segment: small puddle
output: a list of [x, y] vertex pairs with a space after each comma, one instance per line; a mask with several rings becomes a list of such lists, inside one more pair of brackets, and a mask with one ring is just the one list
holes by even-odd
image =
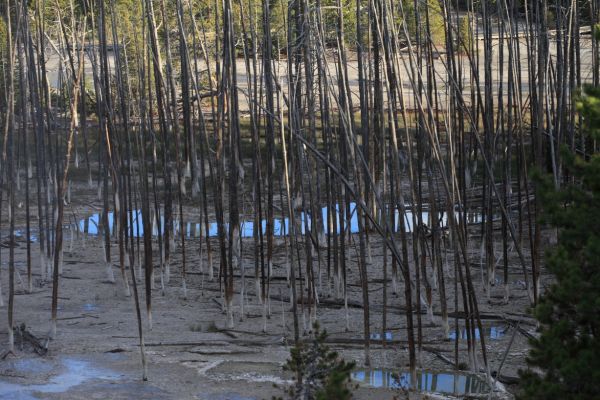
[[82, 310], [88, 312], [92, 312], [99, 311], [99, 306], [95, 304], [91, 303], [87, 303], [83, 305]]
[[382, 334], [380, 333], [371, 333], [370, 338], [372, 340], [380, 340], [391, 341], [393, 340], [393, 336], [392, 332], [385, 332], [384, 338], [382, 340]]
[[[0, 381], [0, 399], [36, 399], [35, 393], [63, 393], [87, 381], [94, 380], [120, 380], [123, 375], [104, 369], [94, 367], [91, 362], [74, 358], [62, 358], [57, 363], [60, 371], [57, 375], [50, 376], [47, 383], [39, 384], [31, 384], [11, 383], [4, 381]], [[21, 375], [20, 378], [35, 380], [41, 375], [46, 375], [57, 368], [56, 364], [49, 360], [45, 361], [34, 359], [29, 360], [18, 360], [14, 362], [13, 368]]]
[[[489, 386], [482, 380], [476, 376], [462, 373], [421, 371], [417, 373], [417, 387], [412, 389], [425, 392], [433, 392], [451, 395], [463, 396], [467, 395], [484, 394], [489, 392]], [[385, 369], [370, 369], [368, 370], [359, 370], [352, 372], [351, 376], [354, 381], [376, 388], [401, 389], [407, 389], [411, 388], [411, 377], [409, 372], [401, 372]]]
[[[485, 337], [494, 340], [500, 339], [505, 336], [508, 330], [508, 326], [492, 326], [484, 328], [484, 333]], [[456, 330], [449, 332], [448, 337], [449, 339], [456, 340], [458, 332], [459, 339], [463, 340], [467, 340], [467, 328], [463, 327]], [[475, 328], [475, 339], [480, 340], [481, 336], [479, 328]]]
[[[26, 243], [27, 238], [26, 237], [26, 229], [15, 229], [14, 232], [15, 237], [15, 241], [18, 242]], [[30, 242], [36, 242], [37, 240], [37, 236], [33, 233], [35, 229], [34, 227], [30, 228], [30, 234], [29, 238]], [[7, 241], [9, 238], [7, 235], [5, 238]]]

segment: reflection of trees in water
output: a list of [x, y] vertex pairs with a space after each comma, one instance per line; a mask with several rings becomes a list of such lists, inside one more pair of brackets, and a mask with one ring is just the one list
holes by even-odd
[[[476, 394], [483, 394], [489, 392], [489, 386], [480, 378], [473, 375], [461, 373], [418, 371], [416, 375], [416, 389], [421, 391], [434, 392], [459, 395]], [[404, 389], [415, 388], [411, 383], [411, 377], [409, 372], [397, 372], [392, 370], [378, 369], [371, 370], [360, 370], [353, 372], [352, 379], [370, 386], [394, 389]]]

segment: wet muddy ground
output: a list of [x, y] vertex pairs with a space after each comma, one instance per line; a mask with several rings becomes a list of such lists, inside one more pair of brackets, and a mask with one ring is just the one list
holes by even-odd
[[[271, 316], [263, 333], [262, 307], [256, 298], [252, 239], [243, 239], [245, 274], [243, 313], [241, 306], [241, 279], [235, 279], [235, 327], [227, 330], [217, 278], [210, 280], [205, 259], [201, 269], [197, 241], [192, 235], [186, 245], [188, 268], [187, 298], [183, 297], [180, 276], [181, 254], [178, 246], [171, 263], [171, 279], [162, 292], [157, 274], [153, 298], [153, 328], [149, 329], [146, 312], [142, 311], [150, 380], [143, 383], [133, 298], [125, 295], [118, 264], [118, 245], [113, 243], [113, 268], [117, 283], [107, 282], [101, 240], [90, 231], [65, 242], [64, 264], [59, 291], [58, 337], [50, 342], [48, 355], [41, 357], [17, 345], [17, 354], [0, 361], [0, 399], [189, 399], [234, 400], [267, 399], [284, 394], [281, 388], [293, 379], [281, 369], [288, 357], [293, 335], [291, 306], [285, 279], [286, 252], [283, 239], [278, 239], [271, 285]], [[356, 384], [355, 399], [421, 398], [427, 396], [408, 391], [406, 336], [402, 283], [398, 282], [396, 295], [390, 278], [387, 283], [388, 298], [387, 327], [382, 331], [382, 244], [373, 240], [369, 262], [371, 326], [371, 366], [364, 366], [361, 295], [355, 255], [356, 240], [351, 239], [347, 258], [349, 265], [349, 307], [347, 313], [325, 273], [325, 264], [321, 253], [320, 303], [316, 312], [320, 325], [328, 331], [330, 345], [348, 360], [354, 360], [358, 364], [352, 378]], [[516, 254], [512, 254], [509, 279], [511, 299], [506, 305], [501, 277], [488, 298], [483, 291], [478, 246], [473, 245], [471, 271], [476, 289], [480, 294], [479, 308], [483, 318], [486, 351], [492, 375], [502, 363], [501, 376], [509, 382], [523, 366], [527, 348], [527, 336], [535, 332], [535, 323], [525, 312], [529, 304]], [[490, 383], [494, 385], [494, 397], [507, 398], [512, 387], [496, 382], [486, 382], [484, 375], [458, 372], [451, 369], [458, 335], [459, 361], [465, 365], [467, 352], [463, 319], [454, 319], [454, 289], [453, 268], [447, 267], [446, 291], [451, 315], [449, 333], [442, 328], [439, 305], [436, 299], [433, 320], [422, 309], [423, 349], [420, 357], [423, 368], [417, 376], [418, 389], [460, 397], [480, 397], [490, 391]], [[23, 323], [37, 338], [46, 338], [50, 329], [51, 283], [40, 279], [38, 248], [34, 242], [34, 284], [32, 293], [26, 292], [25, 241], [22, 237], [15, 249], [22, 284], [17, 280], [15, 302], [15, 325]], [[82, 196], [70, 206], [75, 211], [71, 223], [77, 224], [98, 211], [94, 195]], [[6, 249], [2, 249], [2, 291], [6, 299]], [[1, 319], [0, 342], [7, 343], [5, 305]], [[307, 334], [310, 327], [307, 317], [300, 316], [301, 333]], [[218, 267], [218, 254], [214, 254], [213, 266]], [[143, 279], [139, 283], [140, 297], [143, 292]], [[479, 349], [480, 367], [484, 363]]]

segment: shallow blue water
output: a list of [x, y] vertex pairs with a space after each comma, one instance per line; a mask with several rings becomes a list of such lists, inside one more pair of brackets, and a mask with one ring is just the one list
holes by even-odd
[[[371, 333], [370, 338], [372, 340], [382, 340], [382, 336], [381, 333]], [[393, 336], [392, 332], [385, 332], [384, 339], [386, 341], [391, 341], [393, 340]]]
[[[101, 232], [101, 213], [96, 213], [78, 222], [77, 226], [78, 230], [92, 236], [97, 235]], [[178, 235], [183, 228], [188, 238], [199, 237], [201, 232], [206, 235], [204, 223], [190, 221], [184, 222], [184, 227], [180, 227], [180, 221], [176, 218], [173, 222], [174, 231]], [[321, 207], [322, 231], [328, 235], [331, 230], [339, 234], [343, 228], [340, 219], [342, 212], [337, 204], [332, 211], [336, 217], [336, 225], [334, 229], [329, 229], [328, 220], [329, 207]], [[356, 203], [352, 202], [349, 205], [349, 220], [345, 219], [347, 213], [343, 211], [344, 221], [344, 230], [354, 233], [359, 232], [359, 223], [356, 211]], [[274, 218], [274, 236], [280, 237], [290, 235], [290, 219], [286, 218]], [[133, 228], [133, 237], [139, 237], [143, 235], [142, 215], [141, 210], [133, 210], [130, 218]], [[253, 237], [255, 221], [251, 220], [245, 220], [240, 223], [240, 234], [242, 238]], [[299, 212], [301, 234], [305, 234], [307, 228], [311, 230], [313, 218], [309, 212]], [[404, 228], [406, 232], [413, 232], [414, 226], [412, 212], [407, 211], [404, 217]], [[218, 237], [218, 226], [216, 222], [210, 222], [208, 228], [208, 237]], [[469, 223], [481, 223], [481, 215], [477, 213], [468, 213], [467, 218]], [[446, 227], [448, 223], [447, 213], [443, 212], [436, 215], [441, 227]], [[108, 229], [113, 233], [114, 225], [114, 212], [108, 212]], [[398, 232], [400, 228], [400, 213], [396, 211], [393, 226], [394, 231]], [[423, 221], [428, 223], [433, 216], [427, 211], [423, 211], [422, 216]], [[264, 235], [267, 230], [267, 220], [262, 220], [260, 224], [260, 229]], [[160, 218], [160, 233], [164, 233], [164, 218]], [[153, 235], [158, 236], [158, 224], [154, 224], [153, 229]], [[229, 230], [229, 223], [224, 223], [225, 229]], [[456, 212], [455, 217], [459, 217], [461, 212]]]
[[[492, 326], [488, 327], [484, 327], [484, 331], [485, 337], [495, 340], [504, 337], [508, 329], [506, 326]], [[459, 335], [459, 339], [467, 340], [467, 329], [463, 327], [458, 330]], [[454, 330], [449, 333], [448, 338], [455, 340], [457, 336], [457, 332], [458, 331]], [[475, 339], [479, 340], [481, 336], [479, 328], [475, 328]]]
[[[412, 389], [428, 392], [434, 392], [461, 396], [485, 393], [489, 392], [489, 386], [482, 380], [476, 376], [457, 372], [442, 372], [420, 371], [417, 374], [417, 387]], [[372, 387], [396, 389], [407, 389], [411, 388], [410, 381], [410, 372], [395, 371], [390, 369], [368, 369], [366, 370], [357, 370], [352, 372], [351, 376], [354, 381], [359, 382]]]
[[[121, 379], [122, 375], [105, 369], [95, 367], [89, 362], [84, 360], [73, 358], [64, 358], [60, 360], [60, 372], [50, 378], [48, 383], [27, 385], [19, 383], [7, 382], [0, 380], [0, 399], [12, 400], [13, 399], [25, 400], [38, 399], [35, 393], [63, 393], [89, 380], [116, 380]], [[13, 367], [16, 371], [34, 375], [48, 373], [53, 370], [56, 366], [50, 363], [39, 360], [17, 360]]]

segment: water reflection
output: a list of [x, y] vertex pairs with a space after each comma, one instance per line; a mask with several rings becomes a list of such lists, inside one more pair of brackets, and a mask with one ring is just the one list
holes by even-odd
[[[382, 340], [382, 337], [381, 333], [371, 333], [370, 338], [372, 340]], [[392, 341], [393, 339], [393, 337], [392, 332], [385, 332], [385, 337], [383, 340], [388, 341]]]
[[[15, 229], [14, 233], [15, 237], [15, 241], [20, 242], [20, 241], [25, 242], [26, 242], [26, 229]], [[37, 237], [36, 233], [35, 228], [31, 228], [30, 230], [30, 234], [29, 238], [30, 242], [35, 242], [37, 241]], [[7, 233], [3, 234], [3, 235], [8, 242], [9, 237]]]
[[[484, 328], [484, 334], [486, 338], [495, 339], [493, 340], [499, 339], [506, 335], [508, 328], [507, 326], [492, 326]], [[459, 339], [466, 340], [467, 338], [467, 331], [465, 327], [463, 327], [458, 329]], [[457, 331], [456, 330], [449, 332], [448, 337], [450, 339], [455, 340], [457, 336]], [[479, 328], [475, 328], [475, 339], [479, 340], [481, 336]]]
[[[435, 392], [462, 396], [467, 395], [480, 394], [489, 392], [489, 386], [482, 380], [476, 376], [457, 372], [441, 372], [419, 371], [417, 374], [417, 387], [412, 389], [428, 392]], [[409, 372], [401, 372], [385, 369], [355, 370], [351, 376], [353, 380], [370, 386], [379, 388], [402, 389], [407, 389], [411, 388], [411, 377]]]
[[91, 303], [87, 303], [83, 305], [83, 311], [90, 312], [99, 311], [99, 307], [95, 304]]
[[[359, 233], [359, 225], [356, 210], [356, 203], [351, 202], [346, 213], [337, 205], [333, 207], [332, 214], [335, 218], [336, 223], [334, 229], [329, 228], [328, 219], [329, 207], [321, 207], [322, 231], [327, 234], [333, 229], [339, 235], [342, 229], [341, 217], [344, 217], [344, 231], [352, 233]], [[179, 234], [182, 228], [188, 239], [207, 235], [204, 223], [188, 221], [182, 227], [178, 218], [174, 218], [173, 225], [175, 233]], [[91, 235], [98, 235], [101, 231], [101, 213], [97, 213], [79, 221], [77, 227], [79, 231]], [[448, 213], [442, 212], [433, 214], [426, 210], [422, 214], [423, 222], [431, 226], [434, 217], [438, 222], [440, 227], [444, 228], [448, 226]], [[274, 218], [274, 236], [278, 237], [290, 235], [290, 219], [286, 218]], [[143, 233], [142, 216], [141, 210], [135, 210], [130, 212], [133, 226], [133, 237], [141, 237]], [[299, 212], [299, 223], [301, 227], [301, 234], [305, 234], [307, 229], [311, 229], [313, 219], [310, 212]], [[253, 237], [255, 221], [251, 220], [245, 220], [240, 223], [240, 233], [243, 238]], [[404, 214], [404, 228], [406, 232], [414, 232], [413, 213], [408, 211]], [[479, 223], [483, 221], [480, 213], [467, 213], [467, 223]], [[214, 237], [218, 236], [218, 226], [216, 222], [210, 222], [208, 226], [208, 237]], [[164, 219], [162, 216], [159, 223], [153, 224], [153, 235], [157, 237], [159, 226], [161, 235], [164, 231]], [[108, 212], [108, 226], [111, 233], [115, 228], [114, 220], [115, 216], [114, 212]], [[394, 231], [398, 232], [401, 228], [400, 219], [400, 213], [396, 211], [393, 226]], [[266, 234], [267, 228], [267, 220], [262, 220], [260, 226], [261, 233]], [[463, 213], [457, 211], [454, 217], [458, 219]], [[226, 222], [224, 230], [228, 231], [229, 226]]]

